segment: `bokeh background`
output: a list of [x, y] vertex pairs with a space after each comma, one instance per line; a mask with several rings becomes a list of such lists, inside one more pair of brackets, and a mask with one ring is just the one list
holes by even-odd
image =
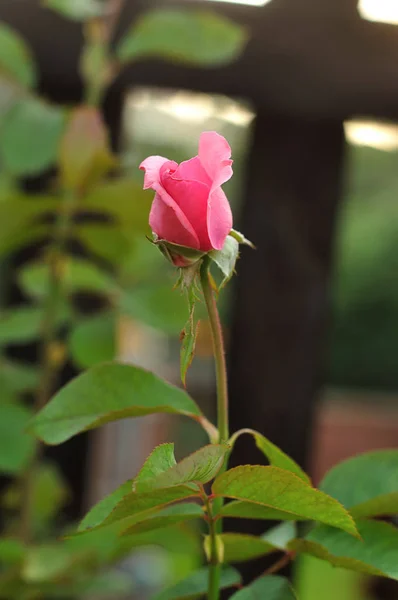
[[[200, 131], [214, 129], [229, 139], [234, 154], [234, 178], [224, 187], [233, 207], [237, 228], [253, 241], [257, 250], [243, 249], [236, 276], [220, 298], [230, 366], [231, 427], [256, 427], [308, 469], [316, 483], [334, 463], [361, 451], [398, 447], [398, 0], [270, 0], [211, 1], [126, 0], [114, 39], [123, 33], [124, 25], [152, 6], [189, 6], [212, 9], [247, 27], [248, 43], [242, 55], [226, 67], [206, 69], [175, 65], [156, 60], [139, 60], [114, 81], [104, 100], [103, 111], [125, 175], [139, 184], [143, 178], [136, 166], [149, 154], [161, 154], [179, 162], [195, 154]], [[177, 383], [179, 376], [178, 329], [184, 324], [184, 307], [172, 289], [173, 275], [143, 236], [137, 242], [130, 266], [127, 260], [123, 272], [128, 284], [120, 315], [102, 317], [103, 301], [93, 293], [83, 293], [76, 299], [82, 315], [95, 314], [89, 324], [74, 323], [68, 332], [72, 357], [63, 370], [63, 380], [102, 359], [117, 357], [138, 363]], [[113, 424], [49, 452], [59, 464], [73, 493], [64, 510], [69, 519], [77, 519], [89, 506], [137, 471], [151, 448], [167, 439], [174, 439], [180, 457], [203, 441], [195, 426], [159, 416]], [[57, 105], [79, 103], [83, 87], [77, 64], [83, 38], [81, 24], [63, 18], [35, 0], [1, 0], [0, 20], [16, 29], [29, 44], [39, 67], [38, 90], [43, 97]], [[392, 600], [398, 598], [398, 586], [334, 569], [315, 559], [304, 559], [294, 572], [301, 600]], [[30, 277], [18, 275], [40, 252], [39, 241], [9, 253], [2, 262], [0, 280], [3, 311], [25, 302]], [[214, 380], [209, 333], [204, 319], [201, 325], [196, 358], [188, 376], [188, 389], [210, 415], [214, 408]], [[159, 550], [136, 556], [124, 566], [139, 583], [141, 594], [170, 575], [170, 565]], [[33, 197], [49, 187], [54, 171], [49, 169], [19, 179], [19, 185]], [[6, 360], [35, 361], [37, 345], [22, 338], [6, 346]], [[259, 462], [254, 449], [242, 441], [237, 447], [234, 463]], [[1, 190], [8, 194], [11, 176], [0, 160]], [[173, 567], [180, 573], [196, 559], [179, 554]], [[94, 251], [101, 245], [101, 229], [87, 236]], [[10, 101], [0, 87], [0, 105]], [[253, 533], [264, 525], [245, 523]], [[245, 566], [247, 577], [255, 572], [255, 566]], [[123, 251], [110, 242], [110, 254]], [[161, 284], [151, 292], [153, 280]], [[83, 249], [75, 243], [77, 256]]]

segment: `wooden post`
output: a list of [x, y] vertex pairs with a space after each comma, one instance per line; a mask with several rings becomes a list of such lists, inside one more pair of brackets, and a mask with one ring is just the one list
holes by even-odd
[[[331, 272], [332, 243], [336, 211], [341, 194], [341, 176], [344, 146], [343, 125], [337, 121], [306, 121], [272, 116], [260, 111], [256, 120], [253, 144], [249, 161], [245, 203], [239, 228], [258, 246], [256, 251], [244, 250], [238, 269], [234, 300], [230, 360], [231, 431], [246, 427], [258, 429], [302, 465], [306, 465], [314, 402], [320, 378], [319, 373], [322, 366], [325, 326], [328, 315], [328, 297]], [[244, 437], [238, 444], [235, 463], [257, 463], [263, 460], [250, 438]], [[235, 521], [234, 526], [245, 532], [260, 533], [265, 529], [265, 522]], [[254, 576], [256, 567], [248, 565], [243, 567], [246, 578]]]

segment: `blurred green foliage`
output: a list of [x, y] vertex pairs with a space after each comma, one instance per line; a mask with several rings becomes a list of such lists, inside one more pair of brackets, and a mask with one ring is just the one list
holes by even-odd
[[300, 600], [337, 600], [371, 600], [370, 596], [366, 593], [365, 589], [368, 578], [360, 573], [337, 568], [323, 561], [311, 556], [304, 555], [299, 558], [296, 564], [294, 581]]
[[210, 11], [194, 12], [184, 12], [180, 10], [167, 8], [142, 15], [131, 29], [131, 35], [127, 34], [118, 46], [116, 51], [119, 59], [124, 62], [143, 57], [154, 57], [202, 66], [215, 66], [224, 64], [237, 58], [247, 38], [244, 29], [225, 19], [221, 19]]
[[[54, 598], [123, 597], [132, 587], [132, 577], [112, 568], [138, 548], [157, 544], [169, 550], [164, 576], [169, 584], [189, 573], [198, 561], [199, 549], [189, 530], [179, 528], [137, 538], [134, 534], [121, 539], [111, 531], [87, 539], [58, 539], [65, 532], [62, 511], [71, 494], [54, 464], [40, 461], [37, 443], [26, 428], [32, 414], [30, 398], [34, 397], [36, 409], [48, 400], [60, 371], [67, 359], [81, 369], [118, 357], [121, 323], [128, 319], [133, 328], [147, 327], [177, 338], [186, 318], [186, 307], [178, 292], [172, 289], [175, 276], [145, 237], [149, 233], [148, 220], [151, 195], [143, 192], [141, 174], [125, 173], [123, 156], [113, 154], [101, 112], [101, 101], [108, 88], [128, 63], [149, 56], [206, 67], [228, 63], [241, 53], [247, 37], [242, 28], [210, 11], [154, 10], [143, 14], [137, 22], [129, 25], [114, 49], [110, 44], [109, 15], [119, 3], [95, 0], [42, 0], [43, 18], [48, 10], [81, 23], [85, 41], [78, 69], [85, 84], [84, 102], [78, 106], [61, 106], [43, 99], [37, 94], [38, 69], [28, 43], [5, 23], [0, 23], [0, 258], [2, 262], [0, 305], [0, 473], [15, 477], [0, 498], [6, 517], [0, 548], [0, 598], [27, 600]], [[26, 343], [38, 345], [37, 364], [26, 364], [13, 357]], [[41, 194], [26, 194], [22, 180], [45, 174], [47, 183]], [[31, 261], [16, 269], [10, 269], [14, 254], [36, 246]], [[11, 308], [5, 308], [8, 285], [16, 286], [23, 302]], [[88, 315], [78, 298], [88, 293], [99, 308]], [[146, 584], [154, 585], [156, 579], [148, 577]]]
[[[8, 517], [0, 543], [0, 597], [10, 600], [34, 600], [41, 598], [124, 596], [133, 586], [131, 578], [113, 568], [139, 548], [158, 546], [168, 550], [168, 589], [157, 598], [174, 598], [207, 591], [207, 570], [192, 572], [203, 552], [188, 526], [181, 526], [180, 518], [203, 518], [205, 513], [196, 503], [163, 508], [171, 499], [204, 496], [196, 481], [206, 482], [217, 474], [228, 448], [211, 445], [175, 465], [156, 464], [162, 471], [145, 481], [143, 497], [137, 498], [126, 483], [121, 498], [110, 495], [92, 510], [102, 516], [95, 530], [71, 536], [61, 517], [70, 492], [55, 466], [40, 460], [37, 444], [26, 428], [32, 412], [26, 395], [36, 396], [36, 409], [44, 405], [53, 391], [54, 382], [66, 360], [71, 359], [78, 368], [96, 367], [67, 385], [36, 418], [42, 437], [55, 444], [85, 429], [123, 417], [167, 410], [204, 421], [202, 413], [188, 395], [141, 369], [124, 365], [94, 366], [117, 356], [119, 328], [126, 318], [137, 328], [144, 326], [176, 338], [186, 319], [186, 304], [172, 287], [173, 273], [153, 247], [145, 241], [150, 197], [142, 192], [142, 176], [124, 173], [125, 160], [111, 151], [108, 132], [101, 115], [101, 101], [109, 85], [131, 60], [159, 58], [206, 67], [227, 64], [242, 52], [247, 32], [209, 11], [156, 10], [142, 16], [112, 48], [109, 43], [106, 4], [95, 0], [44, 0], [42, 9], [85, 23], [85, 43], [79, 67], [86, 86], [84, 104], [72, 107], [54, 105], [36, 95], [37, 69], [27, 44], [7, 26], [0, 23], [0, 255], [6, 262], [17, 252], [35, 244], [39, 248], [32, 261], [8, 275], [23, 297], [23, 303], [10, 309], [0, 308], [0, 472], [15, 477], [0, 499]], [[398, 181], [392, 156], [359, 149], [354, 155], [353, 195], [343, 212], [339, 251], [330, 380], [335, 384], [395, 387], [398, 355], [393, 333], [397, 321], [396, 248], [394, 195], [398, 188]], [[297, 545], [297, 550], [323, 556], [329, 561], [396, 578], [396, 530], [377, 522], [368, 522], [360, 528], [371, 539], [371, 552], [360, 540], [318, 526]], [[320, 516], [309, 511], [308, 499], [320, 494], [280, 465], [270, 468], [258, 467], [262, 476], [272, 473], [300, 492], [291, 504], [303, 502], [305, 518]], [[43, 347], [36, 365], [17, 362], [8, 351], [32, 342]], [[41, 195], [26, 195], [20, 179], [48, 172], [48, 185]], [[263, 486], [260, 494], [264, 506], [274, 508], [286, 495], [286, 485], [275, 501], [275, 486]], [[389, 510], [395, 511], [396, 496], [372, 479], [368, 501], [388, 493]], [[268, 591], [292, 594], [285, 581], [275, 578], [261, 580], [260, 588]], [[99, 309], [87, 315], [78, 298], [87, 292], [98, 300]], [[243, 551], [255, 549], [229, 540], [229, 559], [241, 559]], [[328, 499], [345, 521], [345, 529], [355, 534], [355, 526], [344, 507]], [[239, 585], [239, 573], [227, 567], [223, 574], [223, 586]], [[131, 519], [131, 501], [140, 520], [120, 532], [120, 521]], [[262, 448], [266, 455], [269, 451], [286, 465], [286, 457], [275, 447]], [[269, 539], [259, 545], [279, 551], [281, 545]], [[184, 159], [182, 147], [163, 154]], [[215, 482], [213, 491], [225, 485], [226, 473]], [[338, 489], [345, 498], [344, 485], [353, 485], [343, 477]], [[245, 503], [240, 503], [234, 516], [244, 517]], [[379, 193], [381, 168], [388, 183]], [[385, 462], [387, 479], [395, 463]], [[321, 520], [337, 525], [328, 512]], [[170, 477], [181, 486], [165, 487]], [[256, 488], [259, 480], [250, 481], [250, 466], [246, 480]], [[251, 597], [249, 588], [236, 597]], [[292, 505], [285, 518], [291, 519]]]

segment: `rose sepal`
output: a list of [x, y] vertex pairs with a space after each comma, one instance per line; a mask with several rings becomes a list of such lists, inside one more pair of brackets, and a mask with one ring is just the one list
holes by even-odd
[[174, 266], [182, 268], [190, 267], [200, 261], [206, 253], [196, 249], [176, 244], [163, 239], [159, 239], [154, 233], [152, 241], [159, 249], [163, 254]]

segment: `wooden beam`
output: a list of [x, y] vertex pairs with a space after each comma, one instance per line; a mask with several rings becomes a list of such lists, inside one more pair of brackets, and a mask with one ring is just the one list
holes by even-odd
[[[238, 62], [225, 68], [212, 70], [182, 68], [153, 61], [142, 62], [128, 69], [122, 80], [125, 85], [132, 81], [142, 84], [189, 88], [250, 98], [260, 109], [279, 114], [306, 117], [343, 119], [356, 115], [398, 119], [398, 28], [394, 25], [367, 22], [359, 17], [353, 0], [342, 1], [324, 0], [274, 0], [262, 8], [221, 3], [217, 5], [190, 0], [190, 5], [212, 8], [249, 27], [251, 37], [246, 51]], [[186, 0], [178, 4], [187, 5]]]
[[[211, 70], [183, 68], [152, 60], [143, 61], [127, 69], [116, 85], [122, 89], [137, 84], [185, 88], [248, 97], [260, 108], [274, 113], [294, 116], [343, 119], [357, 114], [398, 120], [398, 26], [367, 22], [358, 17], [355, 0], [273, 0], [263, 8], [223, 3], [198, 2], [193, 0], [167, 3], [163, 0], [136, 0], [127, 2], [121, 25], [122, 29], [143, 10], [158, 5], [189, 5], [214, 9], [249, 27], [251, 38], [246, 51], [238, 62], [225, 68]], [[49, 10], [30, 0], [4, 1], [0, 7], [0, 18], [17, 28], [31, 44], [40, 66], [42, 87], [51, 97], [62, 98], [81, 88], [77, 65], [82, 42], [82, 34], [79, 25], [61, 18]]]

